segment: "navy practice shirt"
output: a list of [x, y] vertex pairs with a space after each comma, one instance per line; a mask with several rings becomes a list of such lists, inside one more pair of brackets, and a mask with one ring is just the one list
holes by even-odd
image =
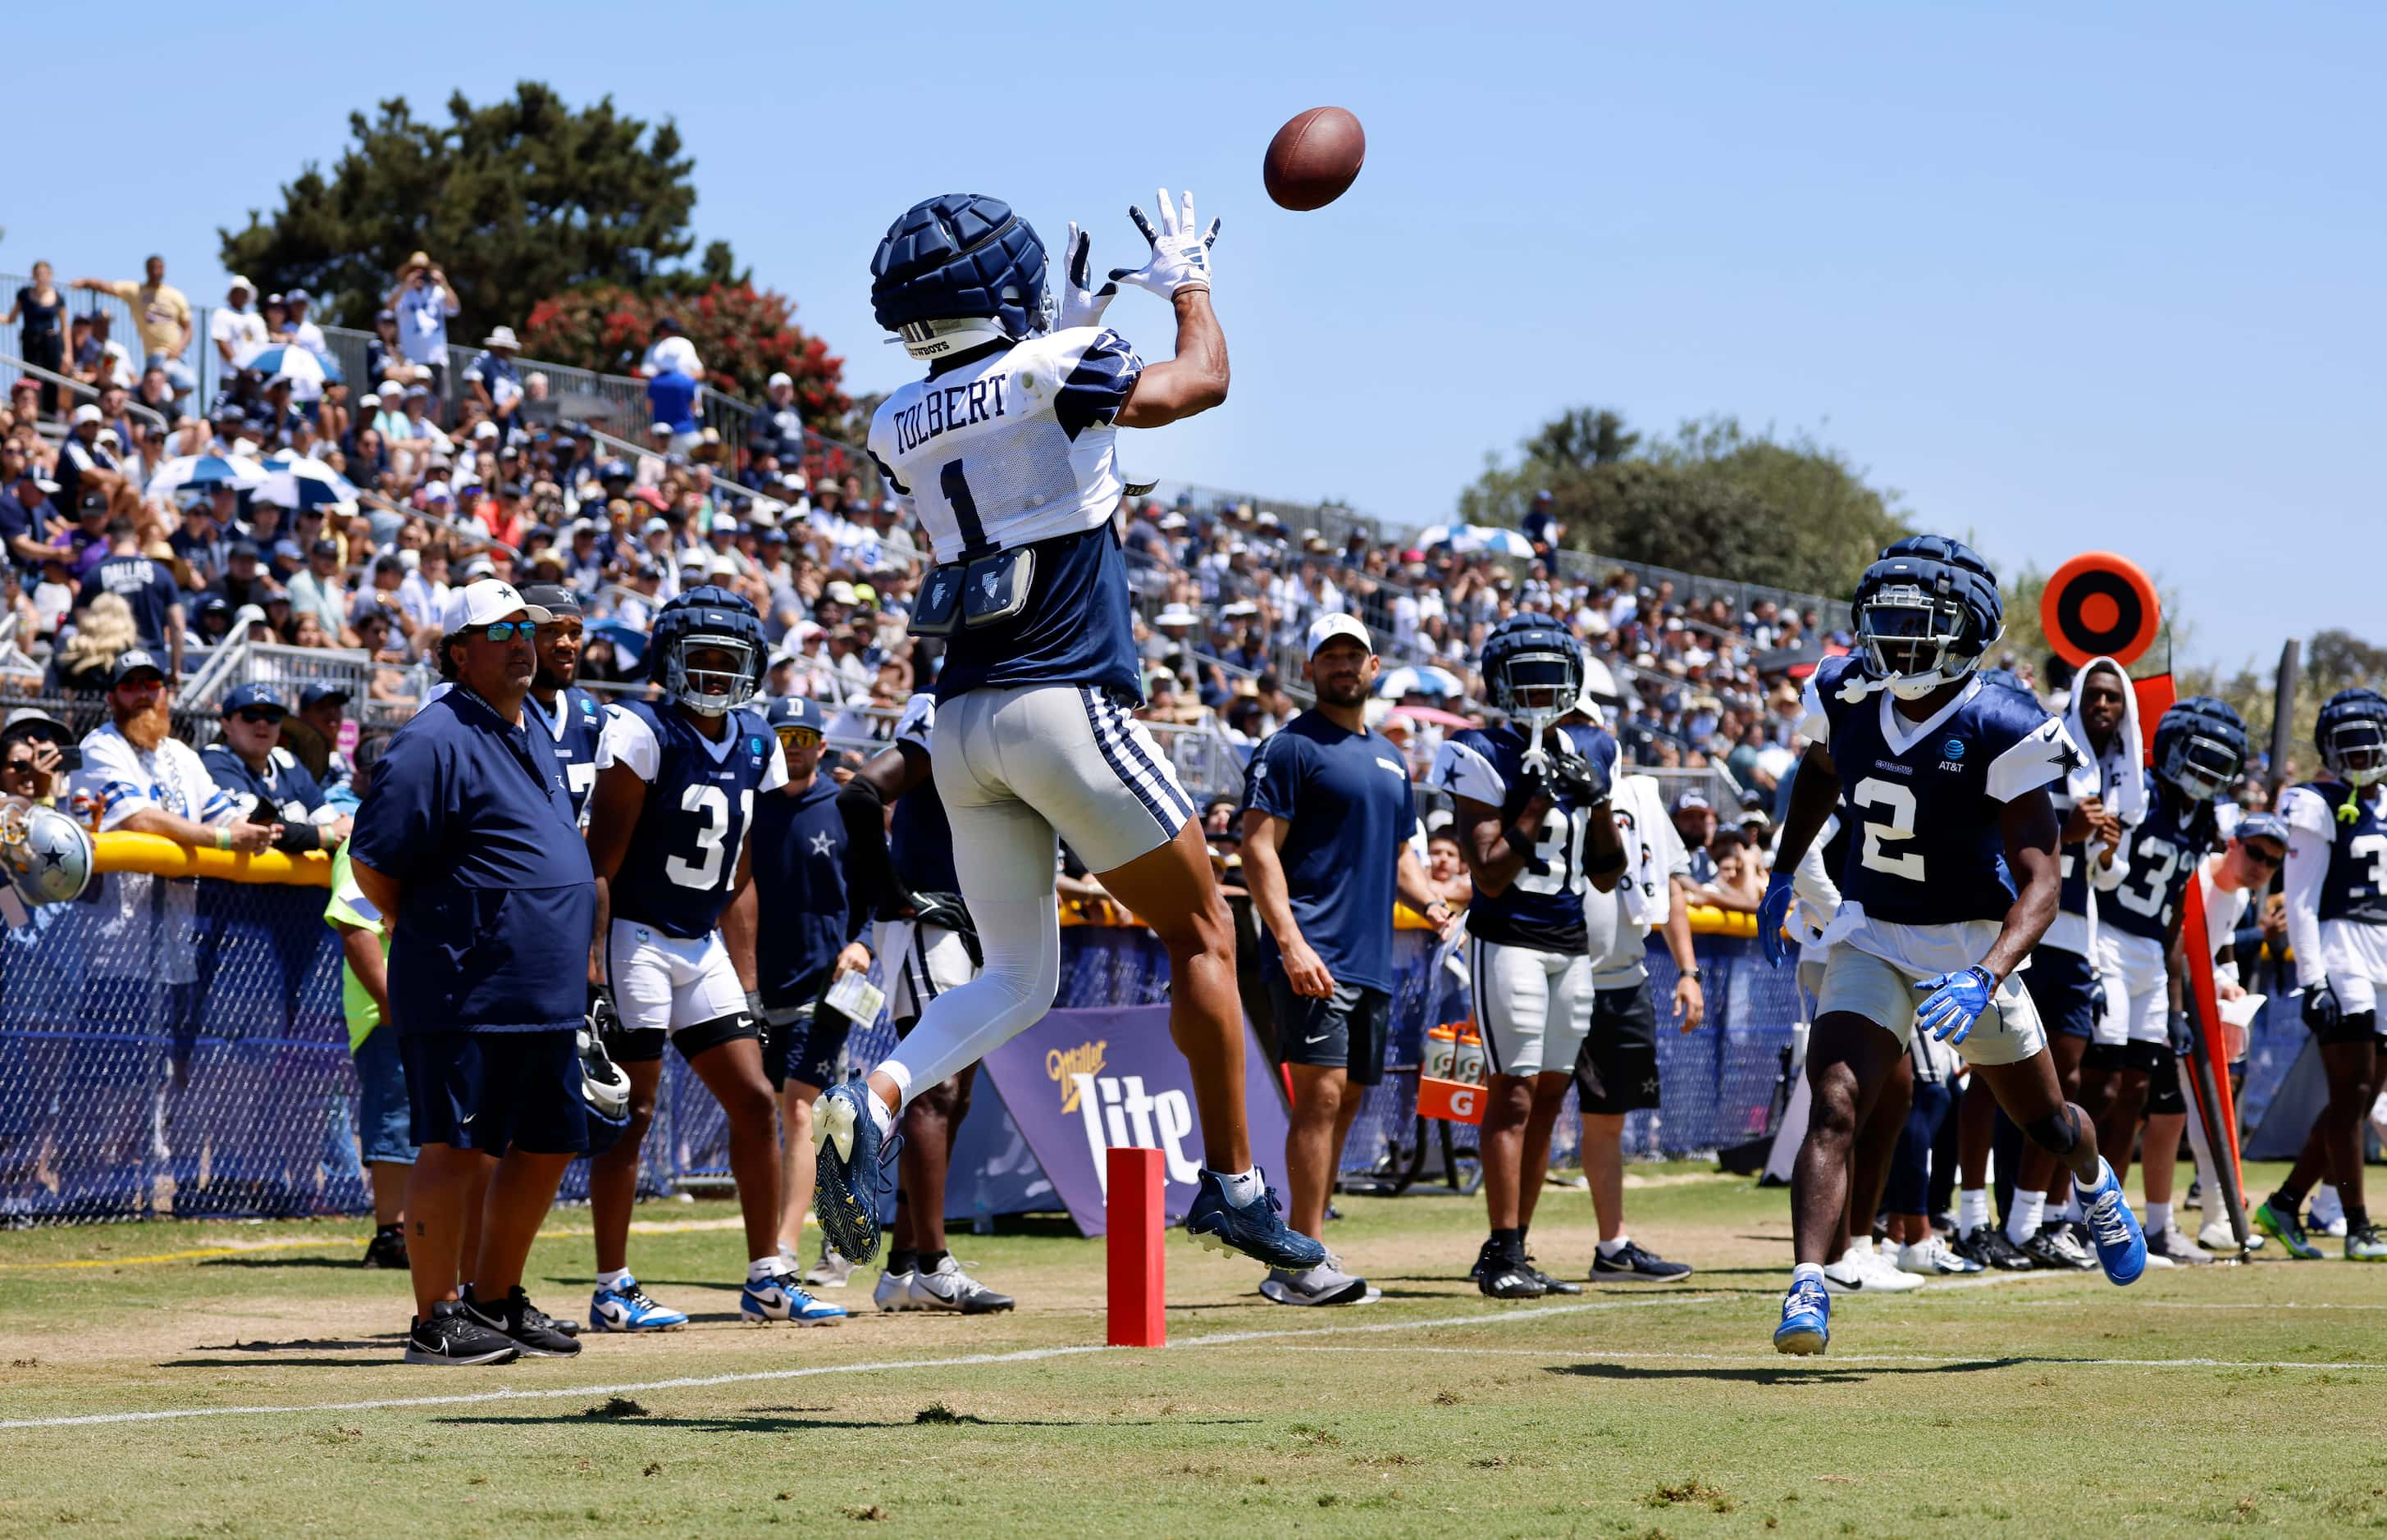
[[227, 744], [220, 741], [201, 750], [201, 759], [218, 789], [256, 799], [248, 815], [251, 822], [293, 824], [308, 822], [324, 802], [324, 793], [313, 776], [287, 750], [276, 748], [269, 751], [267, 765], [262, 772], [252, 767]]
[[[1257, 746], [1247, 779], [1245, 807], [1286, 821], [1279, 850], [1294, 915], [1307, 941], [1338, 983], [1392, 990], [1392, 936], [1398, 856], [1417, 823], [1414, 800], [1402, 754], [1379, 734], [1348, 732], [1317, 711], [1308, 711]], [[1263, 925], [1260, 939], [1264, 969], [1281, 977], [1282, 966], [1277, 940]]]
[[1042, 685], [1088, 686], [1139, 701], [1143, 699], [1141, 668], [1132, 631], [1132, 594], [1123, 552], [1112, 524], [1105, 522], [1093, 529], [1033, 543], [1033, 586], [1026, 609], [1010, 620], [977, 627], [958, 626], [945, 638], [945, 655], [933, 688], [941, 701], [972, 689]]
[[76, 600], [78, 607], [88, 606], [100, 593], [113, 593], [124, 599], [132, 612], [143, 647], [158, 651], [166, 649], [170, 607], [180, 602], [180, 592], [169, 571], [162, 564], [142, 554], [113, 555], [101, 562], [82, 586]]
[[758, 981], [766, 1009], [782, 1009], [816, 1000], [830, 983], [836, 958], [844, 946], [860, 936], [866, 918], [848, 884], [848, 836], [837, 805], [838, 786], [831, 776], [817, 774], [802, 792], [775, 791], [759, 799], [754, 816], [751, 875], [759, 903]]
[[722, 738], [709, 739], [676, 706], [635, 702], [615, 707], [608, 718], [606, 751], [613, 763], [628, 765], [649, 786], [644, 806], [609, 890], [613, 918], [645, 924], [678, 939], [700, 939], [710, 933], [733, 898], [740, 854], [754, 820], [758, 796], [784, 787], [787, 777], [782, 746], [759, 713], [744, 708], [728, 713]]
[[[1545, 814], [1525, 865], [1499, 894], [1478, 890], [1469, 908], [1469, 933], [1484, 941], [1567, 955], [1585, 955], [1590, 951], [1585, 910], [1590, 885], [1585, 867], [1585, 847], [1593, 818], [1612, 816], [1562, 789], [1556, 804]], [[1526, 734], [1511, 725], [1490, 729], [1464, 729], [1454, 734], [1441, 749], [1432, 773], [1434, 783], [1453, 795], [1498, 809], [1504, 828], [1513, 824], [1528, 798], [1523, 764], [1532, 745]], [[1555, 755], [1572, 746], [1572, 752], [1603, 768], [1611, 783], [1617, 776], [1620, 752], [1616, 740], [1602, 728], [1585, 724], [1566, 724], [1552, 728], [1544, 751]]]
[[[2381, 817], [2378, 802], [2365, 789], [2360, 792], [2343, 781], [2310, 781], [2295, 789], [2318, 798], [2328, 810], [2332, 845], [2318, 911], [2320, 920], [2348, 920], [2369, 924], [2387, 924], [2387, 883], [2381, 880], [2379, 854], [2387, 848], [2387, 821]], [[2350, 817], [2343, 812], [2350, 798], [2354, 799], [2355, 813]]]
[[2111, 904], [2100, 903], [2099, 917], [2119, 930], [2160, 942], [2167, 940], [2190, 877], [2216, 841], [2216, 816], [2212, 802], [2191, 802], [2175, 788], [2145, 769], [2147, 815], [2136, 827], [2126, 831], [2127, 875], [2114, 890]]
[[599, 752], [603, 737], [605, 708], [587, 690], [575, 687], [559, 691], [556, 714], [549, 716], [534, 697], [525, 699], [525, 712], [547, 729], [576, 817], [585, 829], [588, 802], [598, 776]]
[[351, 850], [355, 860], [404, 885], [392, 939], [389, 993], [400, 1032], [561, 1030], [578, 1028], [585, 1014], [588, 952], [597, 912], [594, 876], [563, 780], [543, 733], [508, 724], [474, 693], [458, 688], [424, 706], [390, 739], [357, 814]]

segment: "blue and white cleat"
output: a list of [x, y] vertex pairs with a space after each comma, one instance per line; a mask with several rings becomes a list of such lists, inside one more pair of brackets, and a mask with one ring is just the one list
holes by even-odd
[[815, 1103], [814, 1136], [817, 1149], [815, 1213], [827, 1240], [848, 1263], [860, 1265], [874, 1259], [879, 1248], [881, 1199], [890, 1142], [882, 1136], [866, 1101], [872, 1094], [865, 1081], [851, 1081], [830, 1089]]
[[1282, 1206], [1276, 1191], [1264, 1185], [1262, 1194], [1240, 1207], [1229, 1201], [1219, 1174], [1204, 1168], [1197, 1178], [1197, 1195], [1184, 1221], [1188, 1235], [1207, 1250], [1240, 1253], [1288, 1272], [1303, 1272], [1328, 1260], [1323, 1243], [1290, 1229], [1281, 1217]]
[[764, 1283], [746, 1282], [741, 1292], [739, 1307], [742, 1319], [750, 1323], [765, 1324], [774, 1321], [789, 1321], [800, 1327], [832, 1325], [846, 1319], [848, 1313], [842, 1306], [820, 1301], [799, 1285], [791, 1275], [781, 1275]]
[[593, 1293], [588, 1318], [591, 1330], [627, 1332], [673, 1331], [688, 1325], [688, 1315], [661, 1305], [647, 1294], [635, 1278], [625, 1274], [613, 1289], [600, 1288]]
[[1826, 1350], [1829, 1339], [1830, 1295], [1818, 1279], [1804, 1279], [1795, 1281], [1784, 1299], [1781, 1320], [1772, 1339], [1778, 1352], [1800, 1356], [1822, 1355]]
[[2101, 1159], [2098, 1185], [2079, 1193], [2086, 1221], [2099, 1261], [2110, 1282], [2121, 1287], [2136, 1282], [2147, 1266], [2148, 1251], [2141, 1225], [2127, 1203], [2110, 1165]]

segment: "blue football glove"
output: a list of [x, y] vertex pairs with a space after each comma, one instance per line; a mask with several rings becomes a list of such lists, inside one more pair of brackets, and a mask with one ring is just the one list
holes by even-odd
[[1916, 1026], [1942, 1042], [1956, 1044], [1964, 1041], [1977, 1018], [1991, 1006], [1997, 982], [1985, 968], [1977, 966], [1936, 977], [1918, 986], [1930, 991], [1917, 1012]]
[[2343, 1004], [2330, 982], [2325, 979], [2304, 990], [2301, 1004], [2303, 1020], [2308, 1029], [2318, 1032], [2333, 1030], [2342, 1025], [2343, 1015]]
[[1779, 966], [1788, 953], [1788, 945], [1784, 931], [1795, 900], [1791, 874], [1777, 871], [1770, 877], [1767, 889], [1757, 912], [1757, 923], [1762, 953], [1769, 966]]

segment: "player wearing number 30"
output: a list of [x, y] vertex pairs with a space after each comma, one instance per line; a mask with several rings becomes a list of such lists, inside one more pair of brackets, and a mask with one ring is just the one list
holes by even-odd
[[1584, 673], [1580, 651], [1562, 624], [1547, 616], [1525, 612], [1500, 624], [1485, 640], [1481, 662], [1491, 701], [1510, 717], [1501, 727], [1459, 731], [1440, 750], [1432, 778], [1454, 798], [1461, 847], [1475, 890], [1467, 918], [1473, 999], [1491, 1073], [1480, 1143], [1490, 1233], [1478, 1256], [1475, 1277], [1482, 1294], [1501, 1298], [1534, 1298], [1560, 1286], [1532, 1265], [1523, 1240], [1542, 1181], [1524, 1177], [1546, 1169], [1551, 1131], [1590, 1027], [1595, 991], [1585, 903], [1589, 888], [1611, 892], [1624, 871], [1624, 854], [1609, 802], [1618, 747], [1607, 732], [1587, 723], [1556, 725], [1581, 695]]
[[[832, 1088], [815, 1108], [819, 1218], [831, 1243], [856, 1264], [876, 1256], [890, 1135], [901, 1109], [1043, 1016], [1057, 990], [1056, 835], [1159, 937], [1170, 957], [1171, 1034], [1192, 1068], [1206, 1164], [1185, 1225], [1192, 1237], [1295, 1271], [1321, 1263], [1325, 1248], [1288, 1228], [1252, 1158], [1243, 1097], [1244, 1027], [1234, 978], [1232, 927], [1214, 880], [1195, 806], [1130, 709], [1143, 698], [1127, 573], [1115, 523], [1123, 486], [1116, 463], [1115, 429], [1158, 426], [1219, 406], [1229, 388], [1225, 342], [1210, 305], [1212, 226], [1162, 195], [1158, 227], [1134, 210], [1150, 259], [1090, 292], [1087, 239], [1072, 230], [1067, 284], [1048, 311], [1045, 250], [1033, 230], [999, 199], [953, 193], [920, 202], [890, 225], [871, 263], [873, 311], [929, 372], [893, 392], [874, 416], [867, 445], [895, 489], [911, 499], [939, 563], [921, 581], [910, 629], [942, 640], [932, 774], [951, 823], [956, 876], [982, 944], [980, 975], [927, 1004], [915, 1029], [862, 1084]], [[1099, 320], [1122, 281], [1167, 299], [1177, 321], [1176, 357], [1148, 365]]]
[[1809, 681], [1800, 732], [1809, 739], [1758, 925], [1767, 961], [1779, 965], [1794, 867], [1835, 811], [1852, 833], [1840, 908], [1817, 940], [1830, 947], [1805, 1065], [1812, 1108], [1793, 1176], [1795, 1272], [1774, 1340], [1779, 1351], [1812, 1355], [1827, 1346], [1829, 1306], [1821, 1270], [1840, 1247], [1854, 1130], [1917, 1025], [1958, 1047], [2012, 1119], [2072, 1169], [2102, 1264], [2114, 1283], [2133, 1282], [2147, 1265], [2145, 1243], [2084, 1112], [2065, 1100], [2035, 1007], [2014, 976], [2056, 914], [2061, 879], [2051, 787], [2082, 761], [2064, 726], [2022, 692], [1988, 687], [1973, 675], [2003, 629], [1995, 575], [1971, 549], [1943, 536], [1913, 536], [1890, 546], [1859, 580], [1853, 604], [1860, 654], [1822, 663]]
[[[815, 1303], [797, 1286], [777, 1245], [779, 1159], [774, 1092], [764, 1071], [760, 1029], [745, 1004], [755, 979], [755, 908], [747, 843], [757, 794], [774, 791], [789, 779], [782, 746], [760, 713], [743, 708], [760, 688], [767, 645], [755, 610], [729, 589], [701, 585], [674, 599], [656, 617], [649, 655], [666, 699], [618, 706], [609, 715], [587, 837], [609, 919], [599, 940], [619, 1028], [613, 1056], [627, 1066], [659, 1061], [666, 1037], [724, 1108], [751, 1264], [739, 1307], [748, 1319], [818, 1324], [843, 1317], [842, 1309]], [[591, 1320], [601, 1329], [641, 1329], [653, 1306], [618, 1264], [601, 1270]], [[601, 1268], [611, 1238], [598, 1236]]]

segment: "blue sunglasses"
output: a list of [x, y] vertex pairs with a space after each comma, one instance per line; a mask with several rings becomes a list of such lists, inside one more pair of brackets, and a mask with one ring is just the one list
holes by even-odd
[[483, 636], [491, 642], [504, 643], [519, 637], [527, 640], [536, 640], [537, 627], [536, 624], [528, 621], [510, 621], [493, 623], [465, 628], [469, 633]]

